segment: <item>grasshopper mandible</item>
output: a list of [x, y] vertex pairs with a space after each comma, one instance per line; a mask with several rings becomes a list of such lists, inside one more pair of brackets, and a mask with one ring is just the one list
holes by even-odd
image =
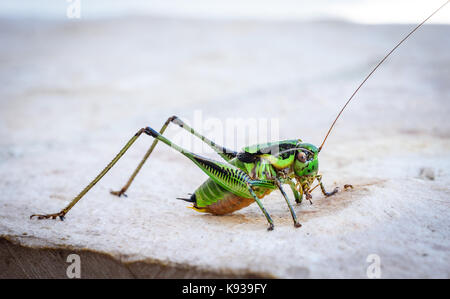
[[[300, 227], [296, 214], [283, 188], [284, 183], [289, 185], [297, 203], [302, 203], [303, 196], [311, 202], [311, 192], [319, 185], [326, 198], [338, 192], [338, 187], [330, 192], [326, 191], [322, 181], [322, 177], [318, 172], [318, 156], [334, 126], [344, 110], [359, 90], [369, 78], [388, 57], [412, 34], [450, 1], [447, 1], [413, 29], [390, 51], [382, 59], [363, 80], [344, 105], [331, 125], [322, 143], [319, 147], [303, 142], [299, 139], [281, 141], [246, 147], [239, 153], [219, 145], [200, 134], [176, 116], [169, 117], [162, 127], [159, 132], [149, 127], [142, 128], [135, 134], [108, 165], [59, 213], [42, 215], [33, 213], [30, 218], [46, 219], [50, 218], [54, 219], [58, 217], [62, 220], [71, 208], [108, 172], [142, 134], [153, 137], [154, 141], [123, 188], [118, 191], [111, 191], [113, 195], [121, 196], [125, 193], [159, 141], [164, 143], [184, 155], [209, 176], [205, 182], [197, 188], [190, 198], [178, 198], [193, 203], [193, 210], [219, 215], [227, 214], [245, 207], [256, 202], [269, 223], [268, 230], [273, 230], [274, 226], [273, 221], [260, 200], [274, 190], [279, 189], [289, 208], [295, 227]], [[174, 123], [202, 140], [223, 158], [222, 162], [203, 157], [187, 150], [175, 144], [162, 135], [170, 123]], [[311, 187], [316, 180], [318, 185]], [[354, 188], [349, 184], [344, 186]]]

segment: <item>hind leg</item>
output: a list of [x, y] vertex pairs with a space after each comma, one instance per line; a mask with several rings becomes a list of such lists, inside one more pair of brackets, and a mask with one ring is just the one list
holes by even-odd
[[253, 198], [258, 205], [265, 216], [269, 224], [268, 230], [273, 230], [274, 226], [273, 222], [270, 216], [255, 193], [253, 189], [257, 187], [269, 189], [275, 189], [276, 187], [275, 182], [271, 180], [253, 180], [242, 170], [232, 165], [212, 160], [190, 152], [187, 150], [175, 144], [157, 132], [150, 128], [147, 128], [153, 137], [161, 141], [175, 150], [181, 153], [192, 161], [213, 180], [227, 190], [238, 196], [246, 198]]
[[[227, 162], [236, 156], [237, 154], [236, 152], [219, 145], [200, 134], [193, 129], [176, 116], [173, 116], [168, 118], [164, 125], [162, 127], [159, 132], [162, 136], [168, 126], [171, 122], [179, 126], [199, 138], [208, 145], [212, 148]], [[120, 197], [122, 195], [126, 196], [125, 193], [149, 157], [159, 140], [155, 138], [152, 144], [140, 162], [135, 170], [130, 177], [127, 182], [120, 190], [116, 191], [111, 191], [111, 194], [115, 195]]]
[[125, 153], [133, 144], [139, 136], [143, 133], [149, 134], [146, 128], [142, 128], [134, 135], [120, 151], [108, 165], [82, 190], [65, 208], [58, 213], [52, 214], [34, 214], [30, 216], [30, 219], [34, 217], [38, 217], [38, 219], [50, 219], [48, 218], [56, 219], [58, 216], [62, 221], [69, 210], [104, 176], [116, 163]]

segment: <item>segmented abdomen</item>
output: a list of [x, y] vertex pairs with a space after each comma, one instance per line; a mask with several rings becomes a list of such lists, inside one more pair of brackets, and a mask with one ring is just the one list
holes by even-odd
[[[227, 214], [248, 206], [254, 202], [254, 199], [241, 197], [225, 189], [211, 179], [208, 179], [195, 191], [191, 198], [194, 202], [194, 209], [200, 212], [204, 212], [219, 215]], [[272, 190], [269, 189], [255, 193], [260, 197], [261, 197]]]

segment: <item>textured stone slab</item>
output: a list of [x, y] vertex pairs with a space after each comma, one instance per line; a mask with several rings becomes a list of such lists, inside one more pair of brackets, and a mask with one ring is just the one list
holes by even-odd
[[[1, 240], [1, 277], [58, 277], [65, 272], [64, 256], [73, 251], [81, 253], [85, 277], [348, 277], [365, 278], [368, 265], [367, 257], [374, 253], [380, 257], [382, 277], [450, 277], [449, 241], [450, 155], [449, 96], [450, 26], [425, 26], [390, 59], [361, 91], [340, 120], [320, 157], [320, 169], [328, 188], [352, 183], [355, 188], [327, 199], [317, 190], [313, 194], [313, 206], [307, 202], [294, 207], [303, 226], [295, 230], [284, 199], [276, 191], [262, 201], [277, 225], [273, 232], [266, 232], [266, 221], [256, 205], [222, 217], [200, 214], [186, 208], [189, 204], [175, 199], [195, 190], [207, 177], [189, 161], [164, 145], [158, 147], [128, 192], [128, 198], [114, 198], [108, 191], [122, 186], [150, 144], [150, 137], [142, 137], [117, 165], [67, 216], [65, 222], [29, 220], [29, 214], [58, 212], [103, 168], [138, 128], [148, 125], [158, 129], [169, 115], [175, 114], [194, 125], [196, 114], [203, 117], [199, 130], [219, 143], [238, 149], [249, 141], [231, 134], [213, 135], [205, 122], [214, 118], [224, 122], [230, 118], [277, 119], [282, 139], [300, 138], [319, 145], [337, 110], [380, 57], [412, 27], [407, 25], [370, 26], [335, 22], [294, 23], [288, 22], [166, 20], [136, 18], [130, 19], [70, 22], [60, 21], [0, 20], [0, 37], [2, 41], [0, 80], [0, 235], [23, 247]], [[171, 126], [166, 135], [180, 143], [186, 135]], [[37, 265], [35, 259], [41, 260], [44, 266]]]

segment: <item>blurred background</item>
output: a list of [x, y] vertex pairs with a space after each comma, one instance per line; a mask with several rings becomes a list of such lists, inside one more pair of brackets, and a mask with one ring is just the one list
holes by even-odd
[[[278, 225], [275, 233], [267, 236], [264, 219], [255, 205], [229, 216], [211, 217], [185, 209], [185, 204], [173, 199], [194, 190], [207, 177], [183, 157], [160, 144], [131, 187], [127, 200], [111, 198], [108, 191], [122, 186], [150, 144], [149, 138], [141, 138], [109, 174], [72, 210], [64, 223], [28, 221], [29, 214], [57, 212], [94, 177], [138, 129], [148, 124], [157, 130], [170, 115], [177, 115], [214, 140], [236, 150], [248, 144], [250, 138], [223, 131], [220, 138], [207, 122], [211, 120], [224, 124], [227, 119], [273, 120], [277, 124], [279, 140], [299, 138], [318, 145], [341, 107], [364, 77], [397, 42], [444, 1], [370, 1], [166, 0], [157, 1], [55, 0], [2, 0], [0, 6], [0, 234], [12, 238], [23, 244], [66, 245], [97, 250], [139, 259], [149, 258], [219, 270], [225, 267], [241, 271], [261, 271], [280, 277], [365, 277], [365, 257], [371, 253], [381, 254], [386, 277], [449, 277], [449, 220], [448, 215], [450, 175], [450, 7], [444, 8], [397, 50], [363, 87], [340, 119], [321, 155], [321, 173], [328, 188], [349, 183], [356, 187], [354, 192], [340, 193], [335, 201], [325, 201], [318, 191], [315, 204], [295, 207], [304, 225], [301, 230], [293, 230], [288, 209], [276, 191], [264, 203]], [[179, 142], [186, 134], [171, 126], [166, 135]], [[198, 248], [208, 248], [209, 255]], [[251, 258], [243, 252], [251, 250]]]
[[[266, 0], [231, 0], [226, 2], [218, 0], [151, 0], [147, 1], [139, 0], [122, 1], [94, 0], [90, 1], [60, 0], [40, 0], [36, 1], [24, 0], [4, 0], [2, 4], [1, 16], [13, 17], [64, 18], [68, 3], [81, 3], [84, 18], [102, 18], [136, 15], [181, 17], [206, 18], [229, 18], [233, 19], [244, 18], [256, 19], [301, 20], [330, 19], [339, 19], [361, 23], [416, 23], [418, 18], [427, 8], [441, 6], [444, 1], [432, 0], [426, 2], [419, 0], [398, 0], [394, 1], [382, 0], [378, 1], [370, 0], [341, 0], [337, 1], [323, 0], [314, 1], [300, 0], [282, 0], [278, 1]], [[450, 23], [448, 15], [441, 14], [434, 17], [429, 23]]]
[[[195, 111], [201, 111], [203, 116], [212, 118], [241, 117], [285, 120], [280, 128], [281, 138], [293, 138], [284, 135], [292, 125], [292, 118], [299, 118], [294, 125], [303, 129], [292, 131], [315, 143], [319, 143], [318, 135], [323, 133], [340, 106], [372, 66], [405, 34], [441, 3], [437, 1], [313, 1], [210, 1], [105, 1], [101, 0], [85, 1], [20, 1], [2, 1], [1, 17], [2, 67], [0, 77], [3, 86], [1, 101], [3, 116], [2, 134], [15, 133], [7, 139], [21, 137], [17, 116], [28, 118], [28, 126], [47, 131], [45, 139], [61, 142], [59, 130], [62, 124], [53, 126], [64, 115], [69, 130], [79, 130], [70, 135], [70, 140], [82, 132], [108, 127], [119, 130], [151, 123], [156, 127], [170, 115], [179, 114], [191, 122]], [[379, 118], [380, 114], [371, 112], [370, 106], [382, 107], [386, 99], [390, 106], [383, 113], [383, 123], [377, 123], [377, 129], [390, 128], [393, 121], [405, 130], [416, 130], [422, 113], [437, 112], [424, 129], [442, 132], [443, 110], [441, 100], [448, 95], [448, 58], [446, 51], [449, 37], [445, 34], [450, 19], [448, 9], [437, 14], [404, 48], [399, 49], [395, 59], [389, 59], [378, 76], [371, 79], [358, 97], [366, 98], [350, 108], [346, 122], [355, 130], [354, 123], [373, 129], [373, 123], [366, 118]], [[372, 101], [367, 98], [390, 88], [400, 88], [403, 79], [406, 87], [415, 86], [417, 92], [433, 94], [435, 100], [423, 105], [410, 98], [402, 89], [394, 102], [386, 97]], [[400, 119], [398, 112], [391, 112], [395, 107], [409, 110], [416, 117], [412, 120]], [[247, 140], [230, 140], [230, 147], [244, 146]], [[45, 118], [29, 118], [36, 110], [45, 113]], [[295, 117], [285, 114], [293, 107], [297, 108]], [[306, 120], [305, 113], [316, 116], [313, 120]], [[378, 85], [384, 79], [389, 86]], [[338, 134], [348, 130], [340, 129]]]

